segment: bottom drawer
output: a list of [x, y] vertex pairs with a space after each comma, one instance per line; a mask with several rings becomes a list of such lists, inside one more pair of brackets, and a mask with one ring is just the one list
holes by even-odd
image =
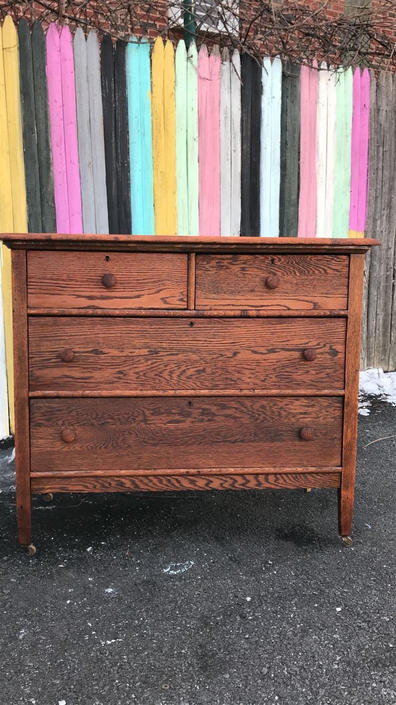
[[318, 397], [308, 398], [286, 397], [279, 398], [243, 397], [185, 398], [168, 397], [164, 398], [123, 398], [31, 399], [31, 472], [110, 471], [213, 470], [224, 468], [246, 469], [336, 467], [341, 466], [341, 446], [343, 399], [339, 397]]

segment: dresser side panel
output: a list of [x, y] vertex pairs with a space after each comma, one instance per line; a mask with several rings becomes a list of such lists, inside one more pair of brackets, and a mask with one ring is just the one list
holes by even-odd
[[31, 497], [30, 474], [30, 449], [28, 383], [28, 347], [27, 324], [27, 291], [26, 268], [26, 250], [17, 250], [12, 252], [13, 323], [14, 351], [15, 391], [15, 451], [16, 495], [19, 543], [26, 545], [30, 543], [31, 537]]

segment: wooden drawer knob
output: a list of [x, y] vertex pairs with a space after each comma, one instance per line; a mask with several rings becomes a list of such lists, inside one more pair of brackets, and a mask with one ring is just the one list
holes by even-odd
[[104, 287], [109, 289], [114, 287], [116, 284], [116, 278], [114, 274], [110, 273], [104, 273], [102, 277], [102, 283]]
[[309, 441], [313, 441], [315, 439], [316, 435], [314, 428], [304, 427], [300, 429], [299, 434], [300, 438], [303, 440]]
[[74, 351], [70, 348], [66, 348], [60, 352], [60, 358], [65, 362], [72, 362], [74, 358]]
[[305, 360], [309, 361], [313, 361], [316, 359], [317, 355], [317, 351], [313, 348], [308, 348], [303, 351], [303, 356]]
[[76, 436], [76, 434], [73, 430], [69, 428], [70, 429], [63, 429], [61, 433], [61, 437], [64, 442], [67, 443], [71, 443], [75, 440]]
[[275, 274], [271, 274], [266, 277], [265, 282], [265, 286], [269, 289], [276, 289], [278, 286], [279, 288], [280, 280], [279, 276]]

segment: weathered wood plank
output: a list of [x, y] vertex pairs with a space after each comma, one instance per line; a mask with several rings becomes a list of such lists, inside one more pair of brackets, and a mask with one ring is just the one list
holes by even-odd
[[83, 232], [88, 233], [96, 232], [95, 206], [92, 151], [89, 100], [89, 93], [87, 69], [87, 50], [84, 32], [81, 28], [77, 28], [74, 36], [73, 43], [75, 78], [76, 107], [77, 113], [78, 147], [81, 190]]
[[262, 85], [263, 89], [262, 98], [261, 133], [260, 204], [261, 223], [260, 232], [261, 236], [277, 237], [279, 233], [279, 199], [280, 177], [280, 144], [281, 110], [282, 68], [281, 60], [277, 56], [273, 62], [267, 57], [263, 60], [262, 77]]
[[189, 219], [188, 228], [188, 234], [196, 236], [199, 235], [199, 186], [198, 139], [198, 54], [196, 44], [192, 41], [188, 47], [187, 58], [187, 100], [186, 104], [187, 116], [187, 149], [188, 203], [188, 215]]
[[57, 232], [64, 233], [70, 233], [70, 224], [68, 202], [68, 193], [66, 165], [64, 122], [62, 90], [60, 39], [58, 28], [55, 23], [51, 23], [46, 33], [46, 69], [48, 84], [49, 116], [54, 179], [54, 191], [56, 214], [56, 222]]
[[117, 182], [117, 201], [119, 233], [128, 234], [132, 232], [131, 213], [130, 186], [129, 145], [128, 120], [127, 91], [126, 80], [126, 43], [119, 39], [116, 43], [114, 58], [114, 99], [115, 121], [115, 175]]
[[100, 50], [96, 32], [90, 31], [87, 38], [87, 69], [89, 97], [90, 131], [92, 155], [95, 214], [95, 233], [104, 234], [109, 232], [107, 204], [105, 160], [104, 143], [103, 114], [100, 75]]
[[140, 43], [133, 36], [127, 46], [127, 82], [130, 156], [132, 231], [136, 234], [151, 235], [155, 233], [154, 216], [153, 187], [152, 123], [151, 112], [151, 103], [150, 44], [142, 39]]
[[198, 64], [198, 119], [199, 141], [199, 231], [201, 236], [219, 236], [221, 231], [220, 176], [220, 92], [221, 62], [218, 47], [214, 47], [210, 56], [204, 44], [199, 51]]
[[[0, 27], [0, 228], [1, 232], [13, 232], [13, 217], [12, 196], [10, 176], [10, 155], [8, 135], [6, 93], [3, 52], [3, 41], [2, 30]], [[10, 279], [11, 273], [9, 252], [3, 244], [1, 250], [1, 266], [2, 302], [0, 316], [2, 324], [0, 334], [0, 375], [1, 409], [5, 412], [2, 424], [6, 435], [8, 435], [9, 428], [8, 421], [7, 378], [7, 364], [10, 360], [11, 350], [9, 346], [9, 333], [7, 339], [5, 328], [6, 309], [11, 306], [11, 286]]]
[[35, 112], [35, 103], [33, 69], [31, 39], [29, 27], [25, 19], [21, 17], [18, 27], [20, 74], [21, 105], [23, 136], [23, 146], [26, 183], [26, 194], [28, 214], [28, 228], [30, 232], [42, 232], [42, 227], [40, 190], [40, 181], [38, 161], [37, 138]]
[[[389, 351], [388, 362], [388, 370], [396, 370], [396, 287], [393, 283], [392, 297], [391, 320], [391, 327]], [[395, 183], [395, 179], [389, 178], [389, 188], [391, 196], [390, 229], [391, 236], [393, 239], [394, 247], [393, 270], [393, 282], [396, 282], [396, 212]], [[396, 113], [396, 78], [393, 74], [393, 95], [392, 106], [390, 106], [391, 120], [391, 124], [394, 129], [394, 117]], [[396, 137], [395, 130], [391, 128], [391, 133], [393, 141], [393, 155], [394, 153], [393, 165], [395, 164], [396, 158]]]
[[[25, 174], [23, 152], [22, 125], [19, 76], [19, 53], [17, 32], [11, 16], [7, 15], [4, 21], [2, 29], [3, 53], [9, 154], [9, 166], [10, 170], [7, 176], [11, 184], [12, 204], [13, 232], [24, 233], [28, 232]], [[3, 248], [2, 256], [3, 266], [2, 278], [3, 292], [6, 353], [9, 405], [10, 421], [11, 432], [14, 428], [14, 375], [12, 311], [11, 255], [8, 248]]]
[[345, 71], [340, 69], [337, 76], [336, 87], [336, 134], [334, 188], [333, 223], [332, 232], [332, 237], [347, 237], [349, 228], [350, 191], [351, 171], [351, 142], [352, 120], [352, 82], [353, 76], [351, 67]]
[[223, 52], [221, 73], [220, 128], [220, 155], [221, 167], [220, 171], [221, 191], [221, 232], [223, 236], [231, 235], [238, 236], [240, 232], [241, 206], [241, 99], [240, 54], [235, 50], [232, 56], [226, 48]]
[[317, 196], [316, 194], [317, 180], [316, 158], [317, 140], [317, 111], [318, 89], [318, 72], [316, 67], [311, 68], [304, 65], [301, 68], [301, 112], [300, 116], [301, 124], [300, 157], [300, 184], [299, 205], [298, 236], [303, 237], [315, 236], [316, 232]]
[[367, 197], [368, 151], [370, 82], [369, 74], [366, 68], [361, 75], [360, 68], [356, 68], [353, 77], [353, 104], [351, 150], [351, 193], [349, 227], [349, 237], [364, 237], [366, 221]]
[[242, 82], [241, 95], [241, 151], [242, 155], [241, 176], [241, 236], [260, 236], [260, 159], [261, 103], [261, 94], [262, 90], [261, 79], [261, 66], [255, 59], [246, 54], [242, 54], [241, 61], [241, 78]]
[[300, 66], [287, 61], [283, 66], [282, 83], [281, 118], [281, 148], [280, 169], [281, 173], [279, 215], [280, 220], [279, 235], [285, 237], [295, 237], [298, 232], [299, 175], [300, 171], [299, 163], [300, 147]]
[[69, 222], [70, 233], [81, 233], [83, 228], [82, 219], [81, 188], [78, 152], [75, 82], [72, 37], [69, 27], [67, 25], [62, 28], [60, 35], [60, 61], [62, 85], [63, 113], [64, 119], [63, 123], [65, 143], [65, 156], [68, 200]]
[[118, 206], [118, 187], [116, 169], [116, 143], [115, 120], [115, 92], [114, 69], [114, 51], [111, 37], [108, 35], [104, 35], [101, 45], [101, 79], [104, 135], [107, 201], [109, 227], [109, 233], [120, 234]]
[[231, 174], [232, 169], [231, 146], [231, 64], [228, 48], [224, 48], [222, 54], [221, 74], [220, 117], [220, 175], [221, 197], [221, 235], [227, 235], [231, 234]]
[[44, 33], [40, 22], [34, 22], [32, 28], [31, 39], [33, 70], [35, 106], [35, 121], [36, 127], [40, 190], [41, 208], [42, 231], [52, 233], [56, 231], [56, 218], [54, 196], [53, 165], [50, 138], [47, 80], [46, 71], [46, 42]]
[[326, 65], [322, 65], [319, 76], [317, 115], [317, 160], [316, 164], [317, 172], [317, 202], [316, 235], [323, 237], [331, 237], [332, 233], [333, 206], [334, 194], [335, 136], [336, 104], [336, 95], [335, 72], [327, 70]]
[[176, 111], [176, 169], [177, 191], [177, 233], [180, 235], [189, 235], [188, 202], [188, 171], [187, 128], [187, 52], [185, 40], [181, 39], [178, 44], [175, 55], [175, 89]]
[[152, 119], [153, 141], [153, 174], [154, 196], [155, 229], [156, 235], [175, 235], [177, 231], [176, 171], [176, 129], [174, 52], [172, 42], [169, 40], [164, 44], [160, 36], [155, 40], [152, 56]]

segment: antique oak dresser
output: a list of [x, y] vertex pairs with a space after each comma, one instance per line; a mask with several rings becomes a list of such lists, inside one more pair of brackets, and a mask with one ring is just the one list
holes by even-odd
[[33, 493], [191, 490], [281, 488], [337, 488], [339, 492], [339, 532], [345, 543], [350, 544], [355, 478], [358, 379], [364, 254], [375, 240], [355, 239], [146, 237], [105, 235], [39, 235], [4, 235], [4, 242], [12, 249], [15, 393], [17, 513], [20, 543], [35, 553], [31, 538], [31, 497]]

